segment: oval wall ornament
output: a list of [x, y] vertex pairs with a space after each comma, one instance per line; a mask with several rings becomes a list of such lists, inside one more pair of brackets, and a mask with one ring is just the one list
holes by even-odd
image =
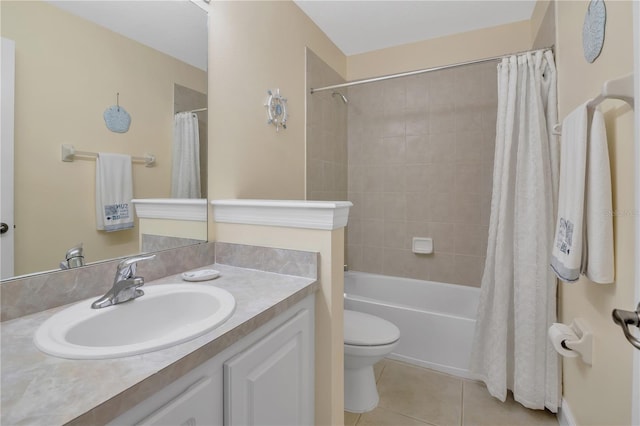
[[585, 59], [592, 64], [600, 54], [604, 43], [606, 20], [606, 10], [604, 0], [590, 0], [583, 25], [583, 47]]

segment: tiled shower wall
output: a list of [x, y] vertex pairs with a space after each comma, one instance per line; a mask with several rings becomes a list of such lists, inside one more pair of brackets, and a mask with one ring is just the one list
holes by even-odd
[[[497, 101], [497, 78], [496, 63], [486, 63], [350, 87], [348, 93], [348, 199], [353, 202], [347, 233], [347, 262], [352, 270], [474, 286], [480, 286], [485, 259], [490, 209]], [[414, 254], [411, 249], [412, 237], [432, 237], [434, 246], [434, 254]]]
[[[308, 200], [347, 200], [347, 105], [337, 96], [332, 96], [332, 91], [325, 91], [307, 95], [307, 173], [306, 192]], [[307, 88], [343, 83], [344, 79], [309, 49], [307, 49]], [[345, 94], [347, 90], [337, 90]]]

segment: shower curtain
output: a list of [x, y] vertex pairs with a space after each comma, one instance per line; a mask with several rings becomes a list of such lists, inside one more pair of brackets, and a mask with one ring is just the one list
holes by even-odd
[[174, 119], [172, 162], [172, 175], [171, 196], [174, 198], [201, 198], [200, 173], [198, 120], [196, 114], [189, 112], [175, 114]]
[[490, 394], [504, 402], [508, 389], [513, 391], [514, 399], [529, 408], [557, 411], [561, 396], [560, 359], [547, 338], [547, 330], [556, 319], [556, 279], [549, 266], [556, 212], [559, 165], [558, 141], [551, 131], [557, 120], [556, 73], [552, 51], [538, 52], [504, 58], [498, 68], [498, 109], [489, 238], [470, 368], [485, 382]]

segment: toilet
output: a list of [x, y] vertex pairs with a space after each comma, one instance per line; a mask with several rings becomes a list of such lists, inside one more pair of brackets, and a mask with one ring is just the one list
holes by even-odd
[[372, 410], [378, 405], [379, 399], [374, 374], [373, 365], [390, 353], [397, 346], [400, 336], [400, 330], [392, 323], [376, 316], [356, 311], [344, 310], [344, 408], [346, 412], [361, 413]]

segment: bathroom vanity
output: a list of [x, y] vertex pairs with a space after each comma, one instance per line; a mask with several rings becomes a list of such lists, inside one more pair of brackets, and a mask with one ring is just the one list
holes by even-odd
[[309, 296], [297, 304], [241, 340], [109, 423], [114, 426], [130, 424], [153, 425], [243, 425], [254, 424], [313, 425], [313, 297]]
[[[312, 424], [314, 420], [314, 298], [318, 285], [315, 279], [214, 264], [209, 266], [222, 272], [220, 278], [200, 284], [218, 286], [232, 293], [236, 300], [236, 309], [233, 315], [221, 326], [195, 339], [162, 350], [121, 358], [97, 360], [71, 360], [49, 356], [39, 351], [33, 344], [33, 334], [45, 320], [65, 307], [51, 309], [2, 323], [2, 424], [188, 424], [235, 425], [252, 423], [261, 424]], [[145, 286], [182, 282], [178, 274], [149, 282]]]

